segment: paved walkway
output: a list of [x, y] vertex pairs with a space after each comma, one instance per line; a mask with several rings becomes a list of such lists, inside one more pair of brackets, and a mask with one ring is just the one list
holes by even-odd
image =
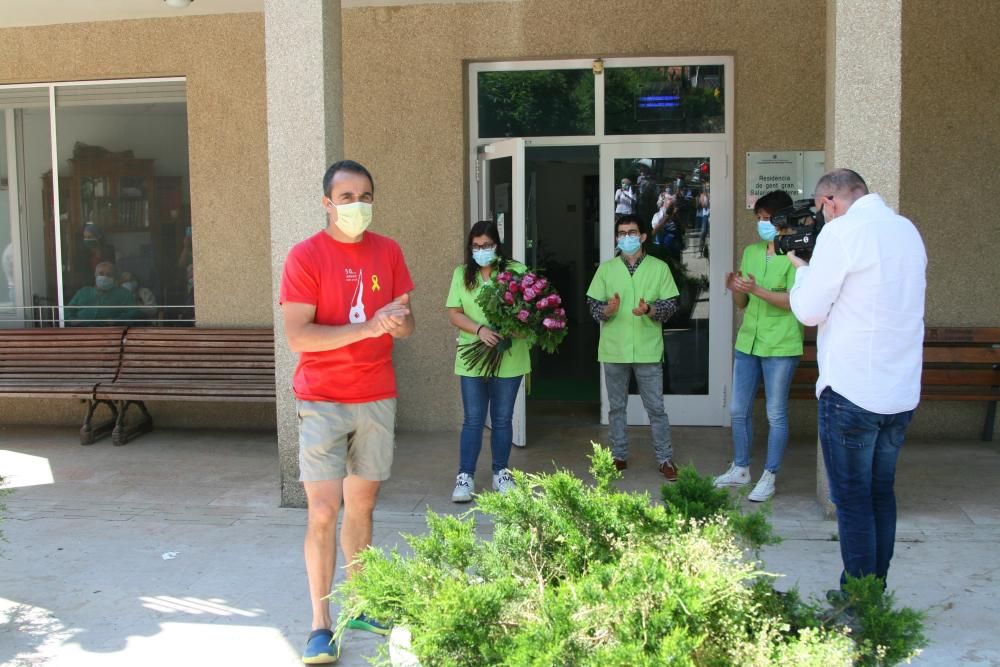
[[[157, 431], [119, 449], [105, 443], [80, 448], [73, 428], [0, 427], [0, 470], [17, 490], [7, 498], [6, 543], [0, 543], [0, 666], [197, 666], [214, 664], [296, 666], [309, 621], [301, 543], [305, 512], [278, 508], [276, 448], [273, 433]], [[1000, 453], [996, 445], [977, 442], [920, 443], [908, 443], [900, 466], [900, 538], [890, 581], [901, 603], [929, 610], [929, 631], [933, 643], [915, 665], [1000, 665], [1000, 643], [995, 638], [1000, 609], [998, 545], [1000, 541]], [[797, 442], [790, 446], [774, 503], [773, 522], [785, 541], [763, 553], [767, 568], [787, 575], [782, 585], [798, 585], [805, 594], [820, 594], [834, 583], [840, 568], [835, 524], [824, 519], [814, 499], [815, 443]], [[400, 434], [394, 479], [385, 486], [376, 519], [375, 543], [385, 547], [401, 543], [400, 533], [422, 531], [424, 507], [455, 512], [449, 497], [456, 462], [457, 434]], [[524, 470], [550, 470], [554, 462], [583, 475], [590, 441], [603, 436], [600, 427], [534, 419], [531, 446], [513, 453], [512, 464]], [[729, 432], [722, 429], [675, 428], [677, 458], [711, 474], [726, 466]], [[636, 429], [625, 488], [657, 490], [661, 480], [654, 469], [650, 443], [642, 429]], [[348, 632], [341, 665], [365, 665], [382, 640], [366, 633]], [[488, 483], [488, 456], [481, 460], [479, 483]]]

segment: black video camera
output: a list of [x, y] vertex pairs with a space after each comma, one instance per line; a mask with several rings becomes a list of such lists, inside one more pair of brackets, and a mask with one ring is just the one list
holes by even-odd
[[776, 254], [783, 255], [794, 250], [797, 256], [806, 259], [810, 258], [817, 239], [825, 223], [822, 213], [814, 211], [814, 201], [806, 199], [797, 201], [791, 206], [780, 210], [772, 215], [771, 222], [780, 231], [789, 230], [788, 232], [780, 234], [774, 238], [774, 246]]

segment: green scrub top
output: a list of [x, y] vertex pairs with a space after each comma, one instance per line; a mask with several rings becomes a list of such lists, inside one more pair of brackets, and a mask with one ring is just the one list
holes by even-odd
[[[763, 357], [782, 356], [800, 356], [803, 351], [803, 328], [791, 311], [774, 306], [752, 294], [749, 298], [742, 323], [736, 338], [735, 349], [744, 353]], [[784, 255], [773, 255], [768, 261], [766, 257], [768, 242], [762, 241], [748, 246], [744, 251], [740, 267], [743, 275], [752, 274], [760, 286], [775, 292], [788, 292], [794, 284], [796, 268]]]
[[620, 257], [614, 257], [600, 265], [587, 291], [587, 296], [593, 299], [606, 302], [617, 293], [621, 300], [619, 311], [602, 324], [598, 353], [598, 361], [608, 363], [661, 363], [663, 358], [663, 341], [662, 324], [651, 319], [648, 315], [636, 316], [631, 311], [638, 306], [640, 298], [651, 306], [656, 301], [676, 297], [679, 293], [668, 265], [655, 257], [646, 254], [634, 274], [630, 274], [624, 260]]
[[[466, 316], [478, 323], [489, 325], [483, 312], [476, 300], [485, 285], [481, 273], [477, 272], [477, 287], [470, 291], [466, 286], [464, 280], [465, 265], [460, 265], [454, 270], [446, 303], [447, 308], [461, 308]], [[497, 376], [505, 378], [521, 376], [530, 372], [531, 368], [528, 343], [524, 340], [515, 338], [511, 347], [504, 355]], [[477, 370], [470, 369], [461, 357], [462, 345], [480, 340], [476, 334], [460, 330], [457, 341], [459, 346], [456, 352], [455, 365], [455, 375], [470, 377], [478, 377], [483, 374]], [[520, 274], [526, 272], [526, 267], [518, 262], [508, 261], [506, 270]], [[495, 267], [490, 279], [494, 280], [497, 273]]]
[[105, 326], [117, 322], [132, 324], [129, 320], [139, 319], [143, 316], [137, 305], [134, 295], [124, 287], [116, 286], [109, 290], [100, 290], [92, 286], [85, 286], [78, 291], [66, 307], [66, 318], [72, 326]]

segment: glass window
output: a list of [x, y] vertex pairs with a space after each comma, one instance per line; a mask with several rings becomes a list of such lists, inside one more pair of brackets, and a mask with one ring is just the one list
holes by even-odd
[[[193, 277], [188, 164], [186, 99], [184, 81], [158, 81], [26, 87], [0, 86], [0, 248], [3, 270], [0, 286], [0, 326], [37, 326], [122, 324], [190, 325], [194, 323]], [[49, 90], [55, 90], [56, 146], [57, 164], [52, 164]]]
[[65, 320], [68, 326], [124, 324], [192, 325], [194, 314], [186, 107], [183, 82], [58, 87], [56, 91], [57, 152], [59, 161], [60, 193], [64, 202], [61, 213], [62, 282]]
[[15, 251], [13, 242], [16, 232], [11, 214], [10, 180], [8, 170], [8, 163], [6, 151], [7, 139], [5, 114], [0, 111], [0, 266], [2, 270], [0, 277], [0, 319], [8, 320], [16, 316], [16, 308], [17, 304], [16, 289], [17, 276], [15, 270]]
[[594, 135], [595, 131], [594, 96], [594, 74], [588, 70], [558, 70], [479, 72], [477, 80], [479, 138]]
[[724, 110], [724, 81], [722, 65], [697, 65], [693, 66], [666, 66], [605, 69], [605, 135], [643, 134], [725, 133]]
[[[47, 87], [15, 88], [0, 88], [0, 247], [2, 270], [0, 289], [0, 326], [25, 326], [51, 324], [58, 321], [55, 281], [56, 262], [55, 257], [54, 217], [52, 209], [49, 92]], [[46, 204], [43, 192], [50, 193]]]

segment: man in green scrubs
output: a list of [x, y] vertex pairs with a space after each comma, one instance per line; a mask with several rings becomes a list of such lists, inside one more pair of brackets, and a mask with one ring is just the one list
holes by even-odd
[[127, 289], [116, 285], [116, 269], [112, 262], [105, 261], [98, 264], [95, 269], [95, 285], [80, 288], [67, 305], [65, 318], [70, 326], [109, 326], [117, 322], [129, 323], [142, 317], [142, 313], [138, 308], [134, 295]]
[[597, 360], [603, 363], [609, 406], [609, 432], [615, 464], [619, 471], [627, 468], [628, 448], [626, 412], [630, 376], [634, 373], [641, 398], [650, 421], [658, 468], [668, 481], [676, 481], [677, 472], [673, 462], [670, 426], [663, 402], [663, 341], [662, 326], [677, 310], [679, 293], [667, 264], [644, 253], [642, 246], [648, 237], [639, 216], [627, 214], [616, 217], [615, 238], [619, 255], [600, 265], [587, 291], [587, 297], [593, 318], [602, 324]]

